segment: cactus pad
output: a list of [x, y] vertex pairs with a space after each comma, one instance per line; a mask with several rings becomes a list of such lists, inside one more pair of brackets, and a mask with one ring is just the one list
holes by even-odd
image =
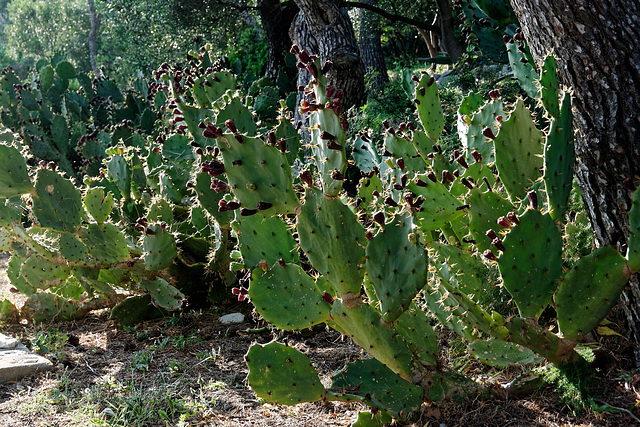
[[69, 261], [74, 261], [78, 262], [83, 260], [89, 253], [89, 251], [85, 244], [73, 234], [68, 232], [62, 232], [60, 238], [60, 253], [63, 257]]
[[419, 118], [422, 125], [426, 133], [434, 142], [438, 140], [444, 128], [444, 116], [438, 92], [437, 85], [432, 77], [425, 73], [421, 78], [415, 90], [415, 96]]
[[95, 187], [88, 190], [87, 191], [84, 197], [84, 204], [86, 209], [93, 219], [98, 223], [104, 223], [108, 218], [114, 205], [114, 200], [112, 194], [108, 192], [106, 192], [104, 187]]
[[364, 274], [363, 263], [364, 265], [366, 239], [364, 229], [353, 212], [338, 199], [325, 197], [322, 192], [308, 187], [305, 194], [305, 201], [298, 219], [297, 228], [300, 246], [306, 254], [314, 268], [326, 277], [333, 285], [340, 295], [347, 293], [359, 294]]
[[630, 228], [627, 257], [629, 267], [635, 272], [640, 271], [640, 189], [636, 189], [633, 195], [632, 205], [629, 211], [629, 228]]
[[157, 224], [150, 224], [147, 228], [147, 234], [145, 234], [143, 242], [144, 258], [145, 267], [149, 270], [159, 270], [170, 267], [178, 253], [175, 238], [169, 231], [163, 230], [161, 226]]
[[181, 292], [162, 278], [158, 278], [154, 280], [142, 280], [139, 285], [144, 289], [148, 291], [156, 305], [167, 310], [175, 310], [181, 307], [181, 306], [186, 297]]
[[24, 158], [16, 148], [0, 144], [0, 197], [5, 198], [9, 198], [33, 191], [33, 187], [30, 181]]
[[503, 123], [500, 131], [494, 141], [496, 164], [500, 178], [512, 201], [523, 199], [533, 183], [541, 177], [540, 169], [543, 165], [543, 133], [536, 128], [530, 112], [522, 100], [518, 99], [516, 106], [508, 120]]
[[71, 270], [67, 265], [55, 263], [36, 255], [32, 255], [22, 264], [21, 274], [29, 285], [38, 289], [47, 289], [63, 282], [69, 277]]
[[72, 231], [81, 224], [83, 207], [80, 193], [70, 181], [64, 178], [54, 171], [43, 169], [38, 172], [36, 180], [36, 194], [33, 198], [33, 212], [42, 227], [60, 230], [67, 230]]
[[379, 301], [383, 320], [389, 322], [396, 320], [409, 306], [418, 291], [424, 287], [427, 281], [427, 273], [428, 259], [426, 251], [418, 244], [407, 239], [410, 234], [415, 233], [410, 215], [398, 215], [377, 234], [368, 244], [366, 250], [366, 267], [369, 278], [374, 287]]
[[534, 352], [527, 348], [514, 343], [506, 342], [492, 337], [487, 340], [475, 341], [469, 344], [469, 349], [472, 355], [485, 364], [496, 367], [505, 368], [511, 365], [520, 366], [530, 365], [536, 363], [541, 363], [544, 359], [538, 356], [536, 356]]
[[557, 282], [562, 273], [562, 237], [556, 225], [549, 215], [543, 215], [537, 210], [528, 210], [520, 218], [520, 223], [510, 229], [503, 241], [505, 249], [498, 259], [498, 263], [503, 280], [504, 286], [513, 298], [522, 317], [528, 317], [537, 318], [547, 306], [558, 286]]
[[231, 133], [226, 133], [218, 140], [218, 146], [222, 153], [227, 178], [232, 192], [245, 210], [257, 210], [262, 214], [270, 214], [278, 213], [282, 214], [293, 213], [299, 202], [292, 185], [291, 170], [283, 153], [276, 147], [266, 145], [260, 138], [242, 136], [242, 143]]
[[489, 249], [493, 249], [490, 239], [486, 236], [486, 231], [497, 228], [497, 222], [498, 218], [505, 216], [510, 212], [514, 211], [513, 205], [507, 200], [501, 197], [498, 193], [490, 191], [483, 192], [477, 188], [470, 190], [470, 195], [468, 200], [470, 216], [469, 229], [475, 241], [479, 251], [483, 252]]
[[410, 420], [419, 409], [423, 398], [423, 390], [419, 387], [402, 378], [376, 359], [364, 359], [347, 364], [344, 368], [333, 375], [330, 390], [339, 395], [355, 395], [364, 397], [364, 403], [388, 411], [394, 418], [402, 420]]
[[288, 228], [288, 226], [280, 217], [264, 217], [257, 215], [245, 217], [234, 223], [238, 237], [243, 260], [245, 268], [252, 269], [264, 260], [269, 267], [277, 261], [281, 260], [287, 263], [296, 263], [299, 259], [295, 241]]
[[425, 312], [412, 304], [409, 310], [406, 310], [397, 320], [395, 328], [396, 332], [403, 338], [405, 344], [415, 356], [416, 360], [424, 366], [435, 365], [438, 360], [438, 355], [439, 351], [437, 337], [429, 321]]
[[353, 339], [353, 341], [394, 372], [407, 380], [412, 377], [413, 365], [413, 358], [411, 352], [404, 344], [402, 340], [382, 319], [379, 314], [374, 308], [367, 304], [357, 305], [348, 309], [340, 300], [336, 300], [333, 304], [330, 314], [340, 331]]
[[539, 78], [533, 65], [532, 66], [531, 55], [520, 52], [516, 43], [507, 43], [506, 47], [510, 65], [514, 75], [517, 79], [520, 86], [527, 94], [531, 98], [535, 99], [540, 98], [540, 89]]
[[618, 301], [619, 296], [627, 282], [629, 278], [625, 260], [613, 246], [602, 246], [592, 253], [582, 258], [566, 273], [561, 282], [555, 298], [559, 328], [565, 339], [577, 339], [589, 333], [607, 314]]
[[119, 228], [112, 224], [91, 224], [81, 230], [80, 238], [89, 250], [91, 257], [99, 264], [104, 265], [108, 265], [128, 260], [129, 258], [129, 251], [124, 234]]
[[549, 212], [552, 218], [557, 221], [562, 219], [566, 211], [572, 187], [575, 157], [574, 150], [572, 124], [573, 116], [571, 110], [571, 96], [566, 92], [558, 116], [552, 119], [545, 146], [544, 161], [545, 165], [544, 180], [549, 202]]
[[307, 356], [295, 349], [276, 342], [265, 345], [253, 344], [246, 355], [246, 360], [249, 367], [248, 383], [257, 396], [269, 402], [288, 405], [318, 401], [323, 397], [325, 390], [315, 369], [311, 364]]
[[441, 278], [446, 281], [455, 288], [468, 295], [483, 293], [487, 291], [487, 285], [491, 284], [487, 279], [489, 272], [487, 266], [482, 262], [477, 259], [469, 252], [451, 245], [448, 245], [437, 242], [433, 242], [428, 246], [434, 250], [434, 257], [436, 261], [436, 269]]
[[454, 196], [450, 192], [445, 185], [439, 182], [433, 182], [423, 175], [418, 175], [416, 178], [427, 184], [421, 187], [414, 182], [409, 183], [408, 189], [418, 197], [420, 196], [424, 197], [424, 201], [415, 214], [416, 222], [421, 231], [429, 231], [439, 229], [449, 222], [464, 215], [464, 211], [460, 209], [462, 203]]
[[458, 118], [457, 127], [459, 136], [466, 154], [466, 159], [469, 164], [475, 161], [471, 154], [475, 149], [482, 157], [483, 164], [493, 164], [495, 160], [494, 144], [492, 140], [486, 137], [483, 132], [486, 127], [490, 128], [493, 134], [497, 136], [499, 129], [497, 118], [504, 115], [504, 103], [500, 100], [493, 100], [483, 105], [481, 96], [477, 94], [470, 94], [463, 102], [458, 111]]
[[329, 319], [330, 304], [324, 301], [321, 294], [317, 290], [313, 279], [304, 272], [300, 266], [293, 264], [285, 264], [275, 263], [269, 270], [265, 271], [260, 268], [254, 269], [249, 290], [249, 295], [259, 314], [263, 316], [265, 320], [284, 330], [307, 328], [325, 321]]

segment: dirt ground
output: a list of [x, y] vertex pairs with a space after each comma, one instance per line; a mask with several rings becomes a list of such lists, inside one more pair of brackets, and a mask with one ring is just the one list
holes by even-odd
[[[33, 347], [38, 338], [65, 335], [67, 341], [51, 355], [57, 366], [54, 371], [39, 373], [17, 382], [0, 384], [0, 426], [138, 425], [281, 426], [349, 426], [363, 405], [329, 402], [307, 403], [292, 407], [263, 403], [248, 387], [246, 378], [248, 371], [243, 358], [252, 342], [267, 343], [275, 338], [273, 330], [254, 331], [264, 325], [251, 312], [251, 304], [235, 303], [209, 312], [187, 314], [177, 317], [147, 322], [134, 328], [124, 328], [109, 318], [106, 312], [94, 312], [79, 321], [37, 325], [17, 324], [1, 326], [2, 333], [17, 337]], [[636, 407], [640, 399], [640, 376], [630, 369], [626, 350], [606, 350], [605, 364], [596, 375], [598, 411], [588, 410], [577, 416], [561, 401], [559, 393], [547, 386], [521, 399], [505, 398], [424, 407], [420, 419], [412, 425], [419, 426], [618, 426], [639, 425], [640, 409]], [[360, 348], [334, 331], [322, 330], [306, 334], [287, 334], [279, 338], [309, 355], [324, 382], [346, 362], [360, 358], [363, 353]], [[221, 324], [218, 319], [221, 314], [241, 311], [247, 316], [244, 323], [231, 326]], [[461, 368], [465, 374], [485, 378], [498, 375], [496, 371], [482, 371], [477, 364], [471, 363]], [[169, 412], [168, 420], [159, 416], [155, 407]]]

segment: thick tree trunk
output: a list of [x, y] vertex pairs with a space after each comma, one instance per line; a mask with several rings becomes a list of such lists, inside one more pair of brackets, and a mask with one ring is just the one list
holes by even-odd
[[[636, 0], [510, 0], [537, 61], [552, 50], [557, 58], [561, 82], [574, 89], [577, 168], [576, 177], [599, 244], [617, 244], [624, 254], [629, 231], [627, 213], [631, 205], [631, 194], [622, 183], [625, 178], [635, 179], [640, 173], [640, 18], [640, 3]], [[640, 290], [637, 280], [632, 280], [622, 296], [623, 309], [627, 317], [629, 334], [636, 346], [636, 363], [640, 368]]]
[[464, 43], [463, 43], [455, 37], [455, 25], [452, 8], [450, 0], [436, 0], [438, 11], [438, 15], [440, 19], [441, 37], [440, 37], [443, 49], [447, 52], [449, 56], [454, 63], [458, 61], [461, 56], [465, 51], [466, 47]]
[[[359, 40], [361, 56], [366, 72], [372, 73], [371, 85], [374, 90], [378, 90], [385, 84], [389, 82], [389, 78], [380, 40], [381, 34], [379, 23], [377, 18], [373, 13], [362, 9], [360, 23]], [[362, 2], [376, 6], [379, 0], [365, 0]]]
[[260, 0], [258, 6], [261, 20], [267, 43], [268, 56], [265, 75], [276, 80], [280, 66], [285, 66], [285, 53], [289, 51], [292, 43], [288, 30], [299, 10], [297, 6], [291, 1], [281, 3], [280, 0]]
[[[338, 6], [338, 0], [294, 0], [300, 9], [300, 11], [294, 25], [297, 34], [293, 38], [301, 48], [318, 55], [322, 63], [329, 60], [333, 62], [333, 66], [327, 77], [329, 84], [343, 91], [342, 105], [346, 110], [353, 106], [360, 106], [364, 101], [364, 69], [352, 25], [346, 10]], [[306, 84], [303, 71], [299, 83]]]
[[97, 36], [98, 19], [95, 8], [94, 0], [88, 0], [88, 4], [90, 17], [89, 47], [90, 64], [91, 68], [94, 73], [95, 77], [100, 78], [102, 77], [102, 73], [96, 63], [97, 50], [96, 46]]

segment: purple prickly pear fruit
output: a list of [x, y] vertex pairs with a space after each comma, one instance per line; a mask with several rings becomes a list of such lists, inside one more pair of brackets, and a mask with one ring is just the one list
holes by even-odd
[[260, 260], [259, 262], [259, 266], [262, 270], [266, 272], [268, 269], [268, 264], [266, 260]]
[[380, 193], [376, 190], [375, 189], [372, 193], [372, 195], [376, 197], [380, 197]]
[[401, 176], [401, 183], [403, 187], [405, 187], [407, 183], [408, 179], [408, 175], [406, 173]]
[[273, 131], [269, 131], [266, 135], [267, 139], [267, 144], [272, 146], [276, 144], [276, 137], [274, 132]]
[[516, 225], [520, 224], [519, 223], [519, 220], [517, 216], [514, 212], [509, 212], [507, 215], [507, 219], [512, 223]]
[[228, 119], [225, 123], [225, 125], [233, 134], [237, 134], [238, 132], [237, 128], [233, 120], [232, 119]]
[[332, 68], [333, 66], [333, 62], [329, 60], [327, 61], [326, 61], [322, 67], [322, 72], [323, 74], [327, 74]]
[[528, 198], [533, 209], [538, 209], [538, 202], [537, 193], [534, 191], [530, 191], [527, 195]]
[[382, 226], [385, 222], [385, 217], [383, 212], [381, 211], [380, 211], [376, 213], [373, 218], [375, 222]]
[[335, 91], [335, 88], [332, 86], [327, 86], [325, 92], [326, 96], [329, 98], [330, 98], [334, 95]]
[[507, 35], [503, 35], [503, 39], [502, 37], [504, 43], [506, 44], [509, 43], [509, 37]]
[[299, 174], [299, 178], [310, 187], [313, 187], [313, 179], [310, 171], [308, 170], [304, 170]]
[[339, 181], [341, 181], [345, 179], [345, 176], [338, 170], [333, 170], [331, 173], [332, 180], [333, 179]]
[[385, 129], [389, 129], [390, 127], [390, 125], [388, 121], [387, 120], [383, 120], [382, 124], [384, 128]]
[[490, 229], [486, 231], [486, 235], [489, 239], [493, 240], [497, 238], [499, 238], [493, 229]]
[[205, 148], [208, 154], [210, 154], [214, 153], [214, 147], [212, 146], [206, 146]]
[[499, 218], [498, 217], [497, 224], [505, 228], [510, 228], [512, 224], [511, 223], [506, 217], [503, 216]]
[[150, 228], [146, 228], [145, 231], [146, 234], [151, 235], [155, 235], [155, 231]]
[[456, 178], [458, 178], [460, 174], [460, 171], [457, 169], [453, 171], [453, 176]]
[[280, 138], [276, 143], [279, 149], [282, 153], [285, 153], [286, 151], [286, 142], [284, 138]]
[[207, 128], [206, 127], [206, 124], [203, 122], [201, 122], [198, 124], [198, 128], [203, 129]]
[[431, 76], [427, 84], [427, 87], [429, 87], [433, 85], [435, 81], [435, 78], [432, 76]]
[[465, 169], [469, 168], [468, 167], [468, 165], [464, 157], [462, 156], [460, 156], [456, 158], [457, 163]]
[[148, 223], [148, 221], [146, 217], [139, 217], [136, 222], [144, 227], [146, 227]]
[[341, 116], [339, 120], [341, 127], [344, 132], [347, 132], [349, 129], [349, 123], [345, 116]]
[[496, 261], [497, 259], [496, 255], [489, 249], [487, 249], [483, 254], [484, 257], [490, 260]]
[[498, 89], [494, 89], [490, 91], [489, 92], [489, 96], [493, 99], [498, 99], [500, 96], [499, 90]]
[[[418, 186], [421, 187], [426, 187], [427, 185], [427, 183], [418, 178], [413, 182]], [[435, 174], [434, 175], [435, 177]]]
[[322, 296], [322, 299], [326, 302], [330, 304], [333, 304], [333, 298], [329, 293], [325, 292]]
[[231, 211], [240, 208], [240, 203], [234, 201], [228, 202], [224, 200], [220, 200], [218, 208], [218, 211], [221, 212]]
[[405, 188], [404, 187], [404, 185], [403, 187], [400, 183], [395, 183], [393, 186], [394, 189], [400, 191]]
[[473, 189], [474, 188], [472, 184], [464, 177], [459, 181], [463, 184], [463, 185], [469, 189]]
[[166, 230], [167, 224], [166, 222], [162, 221], [160, 224], [160, 226], [163, 231]]
[[217, 193], [227, 191], [229, 190], [229, 186], [226, 182], [213, 178], [211, 182], [210, 188], [212, 189]]
[[403, 158], [398, 158], [396, 162], [397, 166], [403, 171], [405, 170], [405, 163]]
[[471, 154], [474, 159], [476, 163], [478, 163], [482, 162], [482, 156], [478, 151], [474, 150]]
[[262, 201], [257, 203], [257, 210], [265, 210], [270, 208], [274, 205], [272, 203], [264, 202], [263, 202]]
[[287, 266], [286, 265], [286, 263], [284, 259], [282, 258], [281, 257], [278, 261], [279, 264], [283, 267]]
[[253, 215], [257, 213], [257, 210], [242, 208], [241, 207], [240, 214], [242, 216], [249, 216]]
[[336, 138], [335, 136], [326, 131], [322, 131], [320, 135], [320, 138], [326, 140], [335, 140]]
[[451, 182], [455, 182], [455, 178], [448, 170], [444, 170], [442, 173], [442, 183], [446, 183], [447, 181]]
[[202, 172], [206, 172], [213, 176], [222, 175], [225, 171], [224, 163], [214, 159], [215, 160], [207, 161], [203, 162], [201, 169]]
[[496, 120], [499, 124], [500, 123], [503, 121], [503, 117], [502, 115], [498, 115], [496, 118]]
[[419, 78], [417, 75], [412, 75], [411, 79], [415, 82], [419, 82], [420, 79]]
[[391, 197], [387, 197], [384, 202], [386, 204], [392, 207], [397, 207], [398, 205], [398, 203], [394, 201]]
[[487, 127], [485, 127], [482, 132], [482, 133], [486, 138], [491, 139], [495, 139], [495, 136], [491, 128]]
[[426, 89], [424, 87], [420, 87], [419, 89], [420, 95], [424, 97], [426, 92]]
[[314, 78], [317, 79], [319, 74], [316, 66], [315, 63], [311, 62], [307, 64], [307, 70], [311, 73]]
[[145, 229], [145, 227], [140, 224], [136, 224], [134, 228], [138, 230], [139, 231], [143, 232]]
[[186, 185], [188, 189], [189, 187], [190, 189], [195, 187], [195, 185], [193, 181], [188, 181]]
[[291, 46], [290, 53], [294, 55], [298, 55], [300, 54], [300, 50], [298, 46], [295, 44]]
[[371, 240], [373, 237], [373, 233], [369, 231], [367, 231], [365, 235], [365, 238], [367, 238], [367, 240]]
[[200, 147], [199, 146], [196, 150], [196, 154], [199, 156], [204, 156], [204, 152], [202, 148]]
[[431, 171], [427, 173], [427, 178], [428, 178], [433, 182], [437, 182], [437, 178], [434, 172], [432, 171]]
[[336, 90], [334, 97], [340, 99], [342, 99], [344, 96], [344, 92], [342, 90], [338, 89], [339, 90]]
[[342, 146], [338, 144], [333, 140], [329, 140], [327, 143], [327, 148], [330, 149], [339, 151], [342, 150]]
[[505, 250], [502, 240], [496, 237], [496, 238], [491, 241], [492, 245], [502, 252], [506, 251]]
[[306, 64], [310, 62], [311, 60], [311, 59], [308, 52], [305, 50], [301, 50], [298, 54], [299, 58], [302, 62]]

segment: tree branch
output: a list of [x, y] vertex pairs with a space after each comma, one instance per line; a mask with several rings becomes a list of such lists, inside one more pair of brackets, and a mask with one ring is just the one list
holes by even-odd
[[419, 28], [439, 34], [441, 30], [440, 27], [406, 17], [402, 15], [389, 13], [378, 7], [361, 2], [355, 1], [341, 1], [339, 5], [342, 7], [353, 7], [365, 9], [377, 14], [393, 22], [402, 22], [413, 26]]

